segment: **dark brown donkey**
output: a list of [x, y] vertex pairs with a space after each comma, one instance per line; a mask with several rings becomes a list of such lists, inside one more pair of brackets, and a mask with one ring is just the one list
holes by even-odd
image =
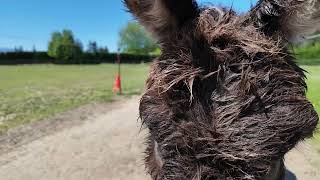
[[247, 14], [237, 15], [233, 10], [215, 7], [199, 7], [194, 0], [125, 0], [128, 9], [137, 17], [138, 21], [148, 29], [161, 45], [162, 55], [153, 62], [147, 85], [147, 89], [141, 100], [140, 109], [140, 114], [144, 124], [149, 130], [146, 166], [153, 179], [162, 180], [169, 180], [254, 179], [267, 179], [278, 180], [284, 178], [284, 170], [283, 159], [285, 154], [293, 148], [299, 141], [312, 136], [318, 121], [318, 117], [312, 105], [306, 98], [306, 87], [304, 71], [297, 66], [294, 58], [288, 49], [290, 44], [320, 29], [320, 0], [262, 0]]

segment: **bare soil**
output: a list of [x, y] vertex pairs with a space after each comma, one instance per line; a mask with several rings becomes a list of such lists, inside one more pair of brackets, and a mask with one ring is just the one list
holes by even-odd
[[[11, 130], [7, 133], [0, 136], [0, 180], [113, 180], [146, 180], [151, 179], [146, 175], [143, 162], [144, 139], [146, 132], [141, 130], [140, 123], [138, 119], [138, 107], [139, 97], [134, 97], [127, 100], [121, 100], [108, 104], [91, 104], [59, 115], [49, 119]], [[300, 145], [286, 157], [286, 161], [289, 170], [295, 173], [299, 180], [320, 180], [319, 169], [314, 165], [319, 155], [306, 143]]]

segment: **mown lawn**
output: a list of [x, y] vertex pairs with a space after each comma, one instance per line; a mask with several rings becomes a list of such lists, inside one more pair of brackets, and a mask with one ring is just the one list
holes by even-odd
[[[65, 111], [93, 101], [110, 101], [114, 95], [112, 91], [114, 80], [117, 70], [117, 66], [110, 64], [105, 64], [101, 65], [72, 65], [68, 66], [50, 65], [37, 65], [15, 66], [0, 66], [0, 134], [9, 128], [41, 119], [57, 113]], [[123, 65], [122, 69], [123, 91], [125, 95], [140, 94], [143, 89], [149, 65], [143, 64], [137, 65]]]
[[[308, 75], [307, 73], [308, 81], [307, 79], [308, 85], [308, 96], [310, 100], [311, 100], [317, 111], [320, 115], [320, 66], [304, 66], [303, 68], [308, 71]], [[320, 154], [320, 132], [319, 129], [315, 136], [315, 140], [314, 138], [312, 142], [315, 146]]]
[[308, 72], [307, 74], [308, 92], [308, 98], [311, 100], [315, 107], [318, 113], [320, 113], [320, 66], [303, 66], [304, 69]]

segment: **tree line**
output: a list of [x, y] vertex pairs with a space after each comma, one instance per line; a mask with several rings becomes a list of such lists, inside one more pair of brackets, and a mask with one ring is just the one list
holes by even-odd
[[89, 54], [96, 57], [97, 58], [101, 57], [104, 55], [109, 53], [108, 48], [106, 47], [98, 47], [98, 43], [94, 41], [90, 41], [88, 45], [88, 49], [87, 52], [84, 52], [82, 42], [81, 44], [80, 40], [76, 40], [72, 31], [70, 30], [64, 30], [61, 32], [56, 32], [52, 33], [50, 42], [49, 43], [48, 48], [48, 52], [47, 52], [49, 56], [59, 61], [65, 62], [68, 61], [74, 61], [79, 60], [84, 58]]
[[[70, 61], [94, 59], [100, 59], [110, 53], [107, 47], [101, 47], [94, 41], [90, 41], [86, 52], [83, 51], [83, 46], [79, 39], [78, 41], [71, 30], [64, 30], [61, 32], [56, 32], [52, 33], [51, 39], [48, 46], [48, 55], [53, 58], [59, 61], [65, 62]], [[119, 39], [118, 46], [121, 53], [144, 56], [149, 55], [156, 55], [160, 53], [159, 48], [153, 39], [149, 35], [144, 28], [135, 22], [129, 22], [125, 27], [120, 30], [119, 35]]]
[[[80, 40], [76, 38], [74, 34], [71, 30], [65, 29], [60, 32], [58, 31], [52, 33], [48, 46], [48, 50], [44, 52], [37, 52], [34, 47], [32, 52], [25, 52], [21, 46], [15, 48], [15, 52], [4, 53], [0, 53], [0, 64], [21, 64], [44, 63], [71, 64], [95, 64], [103, 62], [115, 62], [117, 57], [116, 53], [110, 53], [106, 46], [99, 46], [96, 41], [90, 41], [85, 49]], [[119, 37], [118, 46], [123, 58], [123, 62], [135, 63], [144, 61], [147, 62], [161, 53], [160, 49], [156, 42], [152, 39], [145, 29], [136, 22], [130, 22], [119, 31]], [[320, 64], [320, 35], [308, 42], [294, 47], [292, 52], [297, 55], [300, 64]]]
[[[80, 40], [75, 37], [74, 33], [70, 30], [64, 29], [65, 30], [53, 32], [48, 45], [48, 50], [45, 52], [37, 52], [35, 49], [31, 52], [25, 52], [21, 46], [15, 48], [14, 52], [0, 53], [0, 64], [21, 64], [44, 63], [71, 64], [94, 64], [104, 62], [111, 62], [116, 60], [116, 53], [110, 53], [107, 46], [99, 46], [96, 41], [90, 41], [85, 49]], [[119, 37], [118, 46], [123, 62], [134, 63], [145, 61], [149, 61], [161, 52], [159, 48], [143, 27], [134, 22], [130, 22], [119, 31]]]

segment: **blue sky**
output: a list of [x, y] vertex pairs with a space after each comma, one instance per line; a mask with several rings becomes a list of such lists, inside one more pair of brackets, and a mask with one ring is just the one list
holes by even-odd
[[[121, 28], [129, 21], [133, 19], [125, 10], [120, 0], [6, 0], [2, 0], [0, 8], [0, 15], [1, 19], [0, 26], [0, 48], [12, 48], [15, 46], [23, 46], [25, 50], [31, 50], [34, 45], [37, 50], [46, 50], [50, 34], [54, 31], [61, 30], [65, 28], [73, 30], [76, 37], [81, 40], [85, 48], [90, 40], [97, 41], [99, 45], [107, 46], [112, 51], [117, 50], [118, 33]], [[257, 0], [198, 0], [199, 4], [208, 3], [230, 7], [242, 12], [249, 10], [251, 4], [255, 4]]]

